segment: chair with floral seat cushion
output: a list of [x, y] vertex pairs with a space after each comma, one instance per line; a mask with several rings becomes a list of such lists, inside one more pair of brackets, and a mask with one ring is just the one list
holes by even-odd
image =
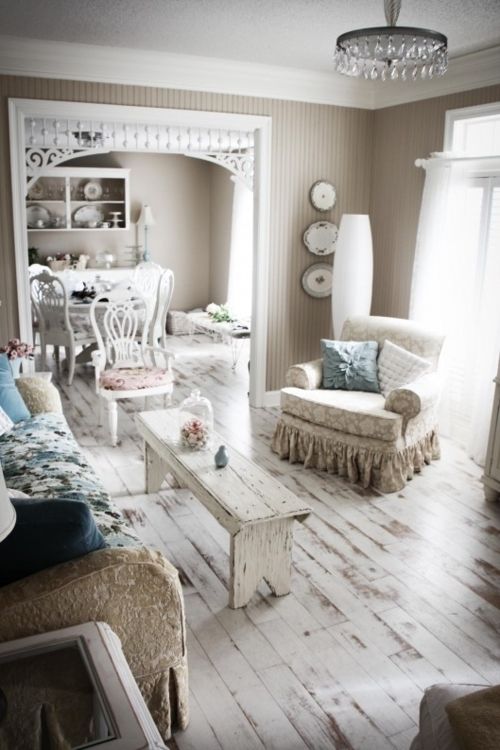
[[354, 342], [378, 342], [379, 357], [386, 341], [428, 361], [429, 372], [406, 384], [381, 393], [355, 390], [326, 389], [323, 384], [323, 359], [290, 366], [286, 376], [286, 385], [281, 391], [281, 413], [272, 441], [272, 448], [282, 458], [288, 458], [290, 462], [302, 462], [304, 466], [336, 473], [366, 487], [371, 486], [383, 492], [392, 492], [402, 489], [407, 481], [427, 463], [440, 456], [437, 426], [437, 408], [439, 397], [439, 380], [436, 371], [444, 336], [425, 329], [411, 321], [395, 318], [361, 316], [346, 319], [340, 340]]
[[98, 347], [92, 354], [92, 360], [95, 370], [95, 384], [100, 403], [100, 417], [104, 404], [107, 412], [112, 445], [116, 447], [118, 439], [118, 427], [117, 400], [163, 396], [166, 402], [170, 401], [173, 388], [172, 360], [174, 356], [164, 348], [149, 344], [149, 330], [151, 323], [145, 300], [133, 286], [121, 285], [110, 291], [97, 295], [91, 304], [90, 317]]

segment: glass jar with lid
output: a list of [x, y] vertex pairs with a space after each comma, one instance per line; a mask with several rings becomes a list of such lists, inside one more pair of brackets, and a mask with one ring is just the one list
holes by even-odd
[[202, 450], [210, 448], [213, 432], [213, 410], [210, 401], [201, 395], [200, 391], [197, 389], [191, 392], [190, 396], [183, 401], [179, 408], [179, 417], [180, 443], [182, 447], [194, 450]]

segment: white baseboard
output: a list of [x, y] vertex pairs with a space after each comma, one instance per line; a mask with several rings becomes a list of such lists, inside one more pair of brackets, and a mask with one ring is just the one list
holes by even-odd
[[263, 407], [274, 407], [279, 406], [280, 402], [280, 390], [276, 390], [274, 391], [266, 391], [264, 394], [263, 403]]

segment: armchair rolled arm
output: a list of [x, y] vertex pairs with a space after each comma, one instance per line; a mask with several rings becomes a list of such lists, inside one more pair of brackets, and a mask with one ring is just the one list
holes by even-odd
[[[177, 571], [161, 553], [145, 548], [106, 548], [45, 570], [0, 588], [0, 642], [92, 621], [106, 622], [121, 640], [124, 654], [163, 736], [170, 737], [170, 722], [177, 717], [177, 725], [183, 729], [188, 721], [186, 650], [183, 598]], [[177, 710], [168, 711], [168, 686], [178, 682]]]
[[433, 372], [423, 376], [402, 387], [392, 390], [386, 398], [384, 408], [387, 410], [400, 414], [407, 420], [416, 416], [421, 412], [432, 406], [436, 405], [439, 399], [441, 384], [440, 379], [437, 373]]
[[285, 382], [286, 386], [300, 388], [308, 390], [320, 388], [323, 380], [323, 361], [321, 358], [316, 360], [308, 362], [293, 365], [288, 369]]

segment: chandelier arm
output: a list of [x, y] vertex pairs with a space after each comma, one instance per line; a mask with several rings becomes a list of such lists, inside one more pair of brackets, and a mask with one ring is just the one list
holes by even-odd
[[385, 16], [388, 26], [396, 26], [398, 19], [401, 7], [401, 0], [384, 0], [384, 4]]

